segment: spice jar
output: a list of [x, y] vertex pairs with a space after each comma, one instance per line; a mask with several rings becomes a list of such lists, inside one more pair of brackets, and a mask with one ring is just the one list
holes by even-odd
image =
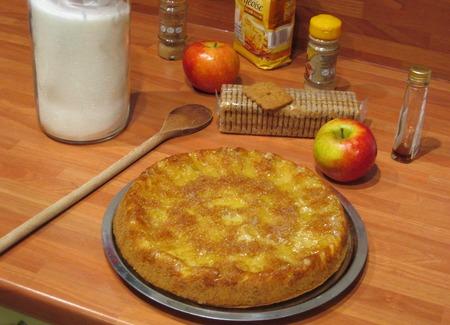
[[307, 57], [304, 78], [304, 87], [310, 89], [330, 90], [335, 89], [336, 83], [336, 63], [339, 50], [339, 38], [341, 34], [341, 20], [331, 15], [325, 14], [322, 14], [311, 17], [309, 29], [309, 40], [307, 48]]
[[160, 21], [159, 38], [159, 43], [158, 52], [160, 57], [170, 60], [177, 60], [182, 58], [186, 40], [186, 24], [187, 4], [187, 0], [160, 0], [160, 12], [159, 17]]
[[417, 65], [410, 68], [402, 106], [400, 111], [398, 123], [391, 156], [395, 160], [402, 162], [410, 162], [416, 157], [420, 150], [421, 136], [425, 115], [425, 110], [427, 102], [428, 88], [431, 77], [431, 70], [426, 67]]
[[128, 45], [130, 6], [127, 0], [29, 0], [30, 24], [33, 43], [33, 56], [35, 83], [35, 95], [40, 125], [44, 132], [53, 139], [70, 143], [88, 143], [101, 141], [111, 138], [125, 128], [129, 114], [129, 98]]

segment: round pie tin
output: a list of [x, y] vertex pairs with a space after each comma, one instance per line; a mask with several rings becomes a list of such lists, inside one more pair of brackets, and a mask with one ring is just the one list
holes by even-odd
[[153, 286], [140, 277], [124, 260], [116, 246], [112, 229], [112, 221], [118, 206], [131, 184], [127, 184], [111, 201], [105, 213], [102, 229], [102, 237], [105, 254], [113, 269], [128, 286], [146, 300], [166, 307], [170, 310], [176, 311], [187, 316], [194, 316], [214, 320], [239, 321], [253, 321], [274, 320], [309, 314], [322, 309], [339, 300], [356, 282], [364, 269], [368, 254], [368, 245], [367, 236], [364, 225], [358, 213], [347, 199], [337, 191], [335, 193], [339, 198], [349, 220], [351, 237], [350, 248], [341, 268], [323, 284], [317, 288], [296, 298], [286, 301], [271, 305], [244, 309], [232, 308], [221, 308], [198, 304], [167, 292]]

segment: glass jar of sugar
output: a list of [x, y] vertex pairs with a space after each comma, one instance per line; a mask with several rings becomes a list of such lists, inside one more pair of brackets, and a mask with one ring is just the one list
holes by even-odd
[[33, 43], [36, 103], [40, 125], [43, 131], [53, 139], [70, 143], [90, 143], [103, 141], [112, 138], [126, 127], [129, 115], [130, 92], [129, 83], [128, 52], [130, 9], [129, 0], [28, 0], [30, 13], [30, 24]]

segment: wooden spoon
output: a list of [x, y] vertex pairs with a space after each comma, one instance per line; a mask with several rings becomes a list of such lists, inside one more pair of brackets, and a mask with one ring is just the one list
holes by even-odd
[[0, 239], [0, 254], [32, 232], [41, 226], [46, 223], [105, 183], [164, 141], [174, 137], [191, 134], [196, 132], [207, 126], [212, 121], [212, 114], [209, 109], [201, 105], [194, 104], [190, 104], [174, 108], [166, 118], [160, 131], [134, 149], [125, 156], [73, 191], [31, 218], [8, 233]]

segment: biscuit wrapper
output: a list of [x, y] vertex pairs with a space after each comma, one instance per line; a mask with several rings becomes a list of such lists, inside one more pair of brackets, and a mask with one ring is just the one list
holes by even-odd
[[363, 121], [366, 114], [366, 106], [364, 101], [358, 101], [354, 92], [325, 90], [321, 91], [289, 88], [284, 89], [294, 98], [291, 104], [277, 110], [265, 110], [244, 94], [242, 85], [232, 84], [227, 84], [222, 86], [220, 95], [217, 99], [217, 109], [219, 130], [223, 133], [229, 133], [255, 135], [263, 135], [313, 138], [322, 125], [335, 118], [348, 118]]

